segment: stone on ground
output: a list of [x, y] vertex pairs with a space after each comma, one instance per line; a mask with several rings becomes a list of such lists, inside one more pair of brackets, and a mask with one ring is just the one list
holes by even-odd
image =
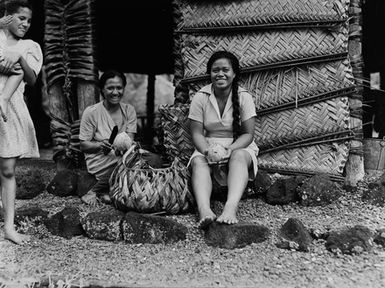
[[48, 193], [61, 197], [66, 197], [68, 196], [75, 195], [77, 188], [77, 173], [69, 169], [64, 169], [57, 172], [57, 173], [49, 184], [48, 184], [46, 189]]
[[290, 249], [301, 251], [308, 252], [313, 239], [312, 239], [311, 235], [304, 225], [300, 220], [294, 218], [290, 218], [280, 229], [278, 233], [280, 240], [276, 245], [277, 247], [292, 250]]
[[50, 217], [45, 221], [45, 225], [51, 234], [59, 236], [70, 239], [74, 236], [83, 235], [84, 231], [81, 225], [80, 220], [80, 215], [78, 210], [74, 207], [67, 207]]
[[81, 223], [84, 230], [87, 236], [92, 239], [106, 240], [109, 241], [118, 241], [123, 239], [121, 228], [121, 223], [124, 216], [124, 213], [117, 210], [111, 210], [107, 211], [100, 211], [88, 213], [85, 217], [81, 218]]
[[341, 197], [342, 193], [341, 185], [337, 183], [332, 181], [328, 175], [324, 174], [319, 174], [313, 176], [306, 180], [303, 184], [299, 189], [298, 193], [300, 198], [300, 203], [305, 206], [324, 206], [336, 202]]
[[123, 239], [129, 243], [149, 243], [153, 244], [160, 243], [171, 243], [186, 239], [188, 229], [183, 225], [171, 219], [165, 217], [146, 214], [142, 214], [134, 212], [128, 212], [123, 219], [122, 228]]
[[259, 243], [264, 241], [268, 239], [270, 232], [268, 228], [262, 225], [251, 224], [245, 223], [240, 223], [232, 225], [224, 224], [214, 222], [205, 230], [205, 242], [211, 246], [229, 249], [240, 248], [249, 245], [253, 243]]
[[83, 170], [79, 170], [77, 173], [77, 185], [76, 194], [80, 197], [84, 196], [96, 183], [97, 181], [94, 176], [88, 173], [87, 171]]
[[283, 205], [298, 201], [299, 199], [297, 189], [307, 177], [301, 176], [293, 176], [295, 177], [283, 178], [277, 179], [271, 186], [267, 191], [266, 196], [266, 203], [273, 205]]
[[347, 228], [340, 231], [332, 231], [329, 236], [325, 245], [328, 250], [336, 254], [342, 253], [343, 254], [359, 254], [365, 251], [370, 251], [373, 246], [373, 238], [374, 236], [370, 229], [361, 225], [357, 225], [351, 228]]

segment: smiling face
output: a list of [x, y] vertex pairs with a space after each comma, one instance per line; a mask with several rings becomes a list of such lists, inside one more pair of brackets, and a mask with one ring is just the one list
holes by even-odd
[[118, 105], [120, 102], [123, 96], [124, 88], [123, 82], [121, 78], [117, 76], [115, 76], [115, 77], [107, 79], [101, 91], [104, 98], [108, 105], [113, 106]]
[[220, 58], [215, 61], [212, 65], [210, 71], [210, 75], [214, 88], [224, 90], [222, 89], [227, 89], [231, 86], [233, 81], [236, 76], [236, 75], [232, 67], [230, 60], [226, 58]]
[[20, 7], [16, 13], [11, 14], [13, 17], [12, 21], [7, 27], [8, 30], [17, 38], [23, 38], [26, 33], [29, 29], [31, 24], [32, 15], [32, 11], [29, 8], [25, 7]]

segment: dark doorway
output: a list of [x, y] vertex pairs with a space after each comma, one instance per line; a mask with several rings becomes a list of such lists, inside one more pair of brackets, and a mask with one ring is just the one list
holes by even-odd
[[110, 68], [115, 68], [127, 73], [154, 74], [173, 74], [173, 58], [172, 54], [173, 40], [173, 21], [171, 0], [154, 0], [131, 1], [123, 3], [121, 0], [96, 0], [96, 52], [99, 69], [104, 70]]
[[[39, 148], [46, 148], [51, 146], [50, 125], [50, 118], [44, 110], [42, 105], [43, 97], [43, 72], [40, 72], [38, 79], [33, 87], [27, 85], [25, 89], [25, 96], [27, 103], [36, 131]], [[33, 15], [31, 27], [25, 37], [27, 39], [31, 39], [39, 43], [44, 54], [44, 30], [45, 26], [44, 0], [32, 0], [31, 2], [33, 6]]]
[[373, 130], [378, 133], [378, 138], [383, 138], [385, 135], [385, 29], [385, 0], [364, 0], [362, 8], [362, 26], [363, 28], [362, 47], [364, 63], [364, 76], [367, 80], [371, 79], [369, 74], [379, 72], [381, 80], [380, 85], [381, 90], [371, 90], [368, 83], [364, 86], [363, 116], [364, 130], [364, 138], [372, 138], [372, 134]]
[[156, 128], [154, 124], [155, 75], [160, 74], [174, 74], [173, 47], [173, 25], [172, 5], [171, 0], [152, 0], [132, 1], [125, 3], [118, 0], [96, 0], [96, 57], [99, 70], [116, 69], [126, 73], [135, 73], [148, 75], [148, 81], [146, 105], [145, 127], [138, 129], [137, 138], [136, 140], [147, 146], [148, 149], [152, 150], [153, 140], [156, 136]]

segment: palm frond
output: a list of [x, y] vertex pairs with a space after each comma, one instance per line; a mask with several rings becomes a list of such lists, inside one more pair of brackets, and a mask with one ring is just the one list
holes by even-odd
[[72, 0], [68, 1], [54, 0], [47, 0], [45, 3], [46, 16], [45, 21], [45, 63], [47, 75], [47, 84], [50, 86], [57, 81], [67, 78], [74, 79], [82, 79], [88, 81], [96, 81], [97, 77], [97, 71], [94, 59], [94, 38], [92, 25], [94, 16], [93, 5], [94, 0]]

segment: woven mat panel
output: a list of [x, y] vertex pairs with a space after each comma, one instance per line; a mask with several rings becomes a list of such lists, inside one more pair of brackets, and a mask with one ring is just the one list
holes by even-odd
[[164, 104], [159, 106], [159, 112], [161, 115], [161, 126], [163, 130], [163, 145], [165, 149], [167, 155], [171, 160], [176, 157], [180, 158], [182, 163], [186, 165], [188, 162], [190, 157], [194, 150], [193, 142], [190, 135], [188, 115], [189, 111], [189, 104], [175, 106], [175, 105]]
[[174, 9], [178, 16], [174, 17], [177, 24], [177, 30], [185, 31], [189, 29], [217, 27], [232, 27], [260, 25], [275, 26], [282, 23], [293, 24], [314, 22], [321, 23], [327, 23], [331, 21], [343, 21], [347, 19], [349, 0], [328, 1], [320, 0], [255, 0], [221, 1], [219, 6], [216, 1], [185, 1], [178, 0], [174, 2]]
[[184, 65], [182, 55], [181, 53], [182, 49], [182, 44], [181, 35], [174, 35], [173, 55], [174, 61], [174, 86], [178, 86], [178, 85], [184, 74]]
[[260, 73], [249, 73], [242, 77], [242, 85], [252, 93], [257, 96], [256, 109], [263, 109], [278, 106], [283, 104], [297, 102], [300, 100], [354, 86], [354, 79], [351, 68], [347, 59], [342, 61], [322, 63], [314, 65], [299, 66], [285, 69], [272, 70]]
[[326, 173], [341, 176], [348, 157], [349, 149], [349, 141], [345, 141], [341, 142], [334, 142], [330, 144], [322, 144], [297, 148], [280, 150], [258, 156], [258, 166], [263, 169], [268, 169], [274, 171], [290, 171], [300, 173]]
[[184, 73], [183, 78], [206, 75], [206, 65], [210, 56], [215, 51], [223, 49], [231, 51], [238, 57], [242, 68], [256, 66], [271, 63], [278, 63], [301, 58], [330, 55], [347, 52], [347, 28], [345, 24], [337, 31], [326, 31], [319, 29], [306, 29], [274, 31], [265, 31], [261, 33], [256, 32], [218, 35], [195, 35], [185, 34], [181, 36], [181, 54], [184, 71], [180, 71], [176, 73], [176, 77], [181, 77], [180, 73]]
[[350, 118], [348, 102], [348, 97], [340, 97], [298, 108], [284, 110], [280, 112], [257, 116], [254, 133], [255, 141], [261, 149], [265, 149], [279, 146], [299, 141], [304, 139], [317, 137], [321, 139], [323, 135], [333, 132], [348, 130]]
[[[251, 93], [255, 98], [255, 103], [258, 110], [277, 106], [289, 103], [295, 103], [300, 100], [315, 97], [318, 95], [330, 93], [351, 87], [355, 85], [353, 74], [348, 60], [346, 60], [285, 68], [265, 71], [241, 74], [240, 81], [240, 85]], [[210, 83], [208, 79], [185, 84], [189, 91], [189, 96], [190, 100], [200, 88]]]

